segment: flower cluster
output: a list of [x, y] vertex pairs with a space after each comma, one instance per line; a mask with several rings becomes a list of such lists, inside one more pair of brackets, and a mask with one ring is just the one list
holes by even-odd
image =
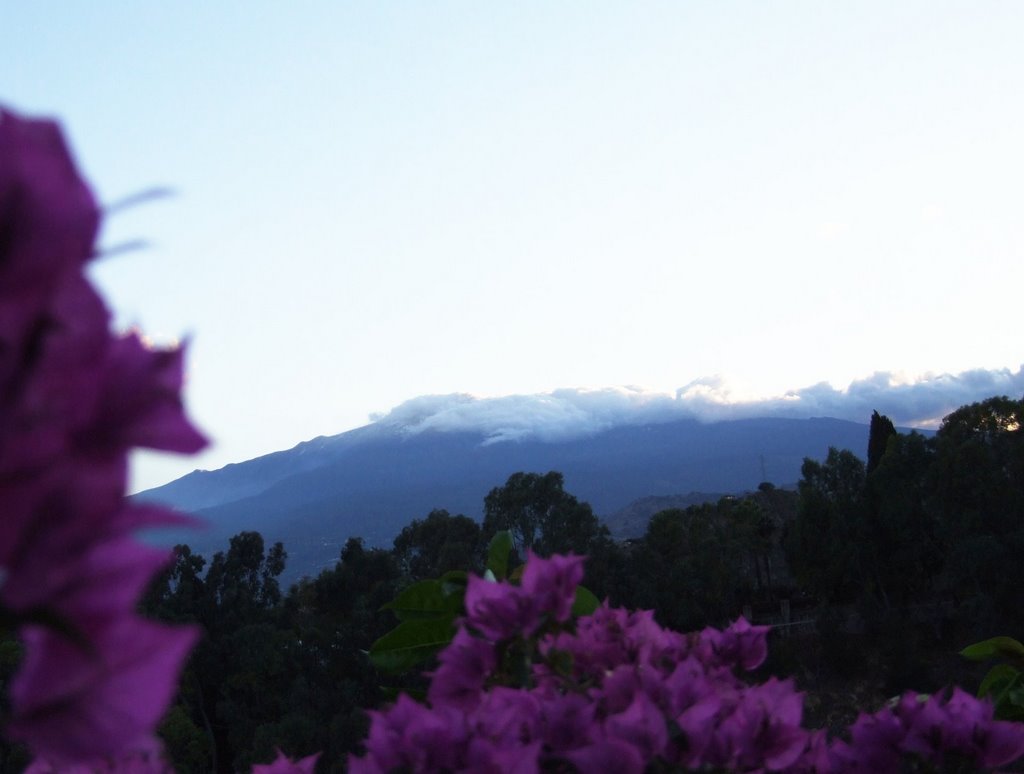
[[131, 504], [125, 499], [128, 452], [136, 446], [191, 454], [206, 443], [185, 417], [181, 403], [182, 351], [149, 349], [137, 335], [112, 336], [108, 310], [84, 273], [92, 254], [101, 215], [91, 192], [79, 175], [55, 122], [24, 119], [0, 108], [0, 498], [4, 512], [0, 527], [0, 605], [4, 619], [16, 627], [25, 649], [24, 661], [9, 687], [11, 712], [5, 731], [9, 737], [26, 742], [37, 758], [34, 770], [72, 770], [76, 766], [107, 770], [112, 760], [136, 761], [124, 770], [160, 770], [152, 733], [176, 688], [180, 666], [197, 638], [194, 628], [167, 626], [139, 618], [134, 607], [151, 578], [169, 559], [168, 552], [143, 545], [133, 535], [141, 527], [181, 523], [182, 517], [154, 506]]
[[386, 711], [373, 713], [364, 756], [349, 760], [351, 772], [422, 771], [469, 771], [608, 770], [638, 773], [648, 768], [810, 772], [894, 771], [912, 759], [943, 768], [960, 761], [974, 768], [1000, 766], [1024, 754], [1024, 726], [993, 720], [991, 706], [959, 691], [919, 701], [912, 695], [874, 715], [861, 715], [846, 742], [801, 728], [803, 701], [791, 681], [746, 682], [739, 674], [761, 666], [767, 655], [767, 628], [753, 626], [741, 619], [722, 631], [711, 628], [687, 636], [659, 627], [650, 611], [632, 612], [604, 605], [591, 615], [570, 621], [575, 586], [583, 576], [581, 557], [529, 557], [520, 586], [471, 578], [466, 593], [466, 615], [453, 641], [440, 655], [423, 705], [403, 695]]

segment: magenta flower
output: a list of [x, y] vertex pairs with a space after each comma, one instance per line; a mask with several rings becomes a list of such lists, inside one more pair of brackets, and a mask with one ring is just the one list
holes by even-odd
[[612, 738], [608, 738], [564, 754], [565, 758], [575, 765], [580, 772], [614, 771], [624, 774], [641, 774], [645, 768], [645, 760], [636, 747], [624, 741]]
[[467, 623], [486, 638], [494, 642], [522, 634], [531, 635], [541, 623], [541, 616], [531, 597], [521, 588], [505, 582], [493, 582], [470, 574], [464, 599]]
[[277, 756], [274, 761], [268, 764], [258, 764], [253, 766], [252, 774], [313, 774], [320, 752], [292, 762], [280, 749], [277, 749]]
[[56, 123], [44, 120], [26, 120], [0, 108], [0, 338], [6, 346], [0, 348], [0, 384], [7, 388], [25, 366], [32, 353], [25, 345], [30, 332], [38, 326], [40, 312], [46, 308], [54, 292], [69, 272], [76, 272], [91, 255], [99, 223], [99, 210], [88, 187], [79, 176]]
[[640, 752], [644, 760], [650, 760], [663, 754], [668, 741], [668, 730], [664, 713], [644, 691], [636, 691], [631, 702], [623, 711], [608, 717], [605, 721], [605, 729], [609, 738], [616, 739], [629, 743]]
[[141, 545], [132, 536], [138, 527], [180, 522], [180, 517], [155, 507], [126, 505], [127, 454], [136, 446], [183, 452], [197, 451], [206, 441], [187, 421], [181, 406], [182, 352], [147, 350], [135, 335], [117, 339], [109, 331], [109, 312], [83, 272], [84, 264], [93, 254], [100, 213], [53, 122], [26, 120], [0, 109], [0, 502], [5, 516], [0, 522], [0, 603], [14, 619], [26, 649], [24, 662], [10, 685], [9, 736], [26, 742], [37, 756], [37, 768], [144, 771], [164, 770], [151, 735], [175, 690], [180, 666], [198, 635], [193, 629], [168, 627], [139, 619], [134, 610], [143, 588], [168, 559], [168, 553]]
[[767, 656], [767, 634], [771, 627], [764, 626], [752, 626], [742, 616], [725, 630], [719, 631], [709, 627], [701, 632], [698, 647], [698, 654], [708, 663], [717, 663], [731, 667], [738, 667], [749, 672], [762, 664]]
[[791, 681], [781, 681], [771, 678], [767, 683], [745, 688], [732, 712], [722, 719], [720, 727], [716, 733], [720, 746], [720, 763], [743, 770], [762, 769], [769, 771], [786, 771], [803, 755], [809, 740], [808, 732], [800, 727], [802, 712], [802, 698], [794, 689]]
[[920, 696], [912, 692], [905, 693], [894, 708], [887, 707], [872, 715], [861, 715], [851, 729], [851, 744], [837, 744], [833, 752], [836, 767], [846, 770], [859, 770], [898, 761], [908, 754], [940, 765], [949, 757], [976, 761], [979, 767], [996, 767], [1005, 765], [1024, 755], [1024, 724], [993, 720], [993, 706], [986, 700], [979, 700], [955, 687], [949, 695]]
[[467, 624], [494, 642], [516, 636], [531, 636], [547, 618], [557, 622], [566, 622], [570, 617], [576, 589], [583, 577], [583, 558], [578, 556], [541, 558], [529, 551], [520, 587], [506, 582], [492, 582], [470, 575], [464, 600]]
[[118, 755], [145, 746], [177, 687], [180, 666], [199, 635], [194, 628], [171, 627], [123, 615], [96, 631], [90, 631], [87, 645], [72, 642], [60, 634], [38, 627], [26, 627], [22, 637], [27, 647], [25, 661], [10, 687], [14, 711], [6, 730], [11, 737], [27, 743], [33, 750], [44, 751], [43, 757], [65, 765]]
[[529, 595], [539, 611], [558, 622], [565, 622], [570, 618], [576, 590], [583, 578], [583, 569], [584, 557], [555, 555], [546, 559], [536, 556], [530, 550], [521, 581], [521, 589]]
[[461, 771], [483, 774], [535, 774], [539, 771], [540, 741], [516, 746], [503, 746], [484, 737], [474, 737], [469, 743], [466, 754], [465, 763]]
[[174, 774], [174, 770], [165, 760], [162, 747], [155, 739], [148, 744], [139, 749], [114, 758], [103, 758], [83, 763], [73, 764], [57, 764], [41, 758], [35, 759], [23, 774]]
[[474, 709], [479, 703], [485, 682], [495, 669], [496, 659], [493, 643], [470, 634], [465, 628], [460, 628], [451, 642], [438, 656], [440, 665], [433, 673], [427, 697], [434, 706], [443, 705], [458, 707], [467, 711]]
[[470, 739], [470, 734], [465, 714], [456, 709], [442, 706], [430, 710], [402, 694], [391, 708], [385, 712], [369, 712], [372, 722], [366, 745], [366, 756], [361, 758], [349, 757], [349, 771], [354, 773], [390, 772], [394, 770], [427, 771], [459, 770]]
[[80, 442], [91, 447], [114, 449], [140, 447], [184, 453], [194, 453], [206, 446], [207, 440], [186, 420], [180, 396], [183, 380], [183, 349], [155, 350], [146, 347], [135, 334], [114, 341], [103, 371], [102, 393], [92, 424]]
[[562, 751], [578, 749], [593, 743], [597, 737], [595, 715], [598, 706], [589, 697], [573, 693], [564, 694], [558, 691], [545, 695], [541, 704], [541, 731], [545, 744], [554, 751]]

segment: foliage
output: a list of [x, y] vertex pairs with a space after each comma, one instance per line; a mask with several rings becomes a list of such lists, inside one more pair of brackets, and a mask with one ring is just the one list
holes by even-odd
[[898, 435], [894, 424], [888, 417], [881, 415], [877, 411], [873, 411], [870, 421], [866, 471], [870, 475], [877, 467], [887, 450], [889, 439]]
[[510, 531], [516, 552], [523, 556], [528, 549], [544, 557], [556, 552], [581, 554], [589, 552], [595, 542], [608, 539], [608, 529], [601, 524], [587, 503], [581, 503], [564, 489], [564, 480], [561, 473], [552, 471], [544, 475], [520, 472], [512, 475], [504, 486], [493, 488], [484, 501], [483, 536], [488, 541], [499, 531]]
[[394, 553], [403, 572], [414, 580], [438, 577], [450, 570], [461, 569], [477, 569], [481, 539], [481, 528], [477, 522], [463, 515], [452, 516], [444, 509], [435, 509], [423, 520], [414, 519], [394, 540]]
[[978, 692], [978, 698], [989, 697], [994, 704], [996, 717], [1006, 720], [1024, 721], [1024, 644], [1012, 638], [1002, 636], [975, 643], [961, 651], [961, 656], [974, 661], [989, 661], [1000, 658], [1000, 662], [993, 666], [982, 680]]

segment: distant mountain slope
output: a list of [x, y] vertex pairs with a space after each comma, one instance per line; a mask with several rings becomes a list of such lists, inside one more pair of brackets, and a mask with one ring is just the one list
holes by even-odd
[[331, 564], [348, 536], [363, 536], [369, 545], [387, 546], [404, 525], [437, 507], [481, 518], [483, 497], [515, 471], [563, 471], [567, 490], [591, 504], [599, 515], [611, 514], [644, 497], [677, 495], [682, 492], [734, 493], [754, 489], [764, 478], [779, 483], [796, 482], [804, 457], [823, 458], [829, 446], [848, 448], [862, 456], [867, 443], [868, 426], [841, 419], [748, 419], [706, 424], [691, 420], [615, 428], [583, 438], [554, 442], [532, 440], [486, 443], [479, 433], [428, 431], [412, 434], [376, 424], [212, 471], [199, 471], [136, 496], [191, 511], [209, 521], [207, 530], [164, 535], [165, 541], [183, 541], [204, 554], [225, 548], [229, 537], [242, 530], [259, 530], [268, 541], [283, 540], [289, 553], [289, 577], [293, 578]]

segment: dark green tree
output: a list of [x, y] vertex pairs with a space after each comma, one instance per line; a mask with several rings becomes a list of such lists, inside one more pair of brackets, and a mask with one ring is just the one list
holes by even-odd
[[403, 572], [414, 580], [437, 577], [450, 570], [464, 570], [479, 571], [482, 552], [481, 528], [478, 523], [463, 515], [452, 516], [445, 510], [434, 510], [423, 520], [415, 520], [405, 527], [395, 539], [393, 552]]
[[486, 543], [499, 530], [509, 530], [512, 534], [516, 549], [522, 555], [528, 549], [545, 556], [555, 553], [589, 554], [596, 544], [609, 539], [608, 530], [593, 513], [589, 504], [579, 502], [577, 498], [565, 491], [563, 475], [557, 471], [552, 471], [544, 475], [520, 472], [513, 474], [502, 487], [495, 487], [485, 498], [485, 513], [483, 525], [483, 538]]
[[683, 631], [698, 629], [710, 624], [722, 625], [737, 615], [750, 596], [751, 586], [746, 572], [747, 550], [742, 537], [735, 532], [725, 512], [732, 506], [727, 500], [719, 503], [662, 511], [652, 517], [645, 536], [634, 552], [633, 572], [644, 581], [639, 589], [638, 607], [654, 608], [658, 620], [664, 625]]
[[1024, 401], [1002, 396], [965, 406], [946, 417], [933, 440], [934, 458], [925, 485], [928, 492], [928, 508], [936, 517], [946, 558], [941, 580], [943, 589], [954, 598], [966, 628], [964, 636], [975, 640], [989, 637], [993, 631], [1013, 631], [1024, 626], [1024, 612], [1020, 604], [1019, 575], [1020, 559], [1024, 554], [1024, 430], [1020, 429], [1024, 413]]
[[897, 435], [896, 427], [888, 417], [879, 414], [877, 410], [872, 413], [870, 423], [866, 473], [870, 474], [878, 465], [885, 453], [890, 438]]
[[790, 566], [801, 586], [824, 603], [852, 602], [858, 597], [866, 583], [863, 550], [865, 515], [863, 494], [865, 478], [865, 464], [849, 451], [830, 448], [824, 464], [807, 458], [801, 467], [802, 477], [799, 486], [800, 502], [797, 517], [787, 537], [787, 555]]

